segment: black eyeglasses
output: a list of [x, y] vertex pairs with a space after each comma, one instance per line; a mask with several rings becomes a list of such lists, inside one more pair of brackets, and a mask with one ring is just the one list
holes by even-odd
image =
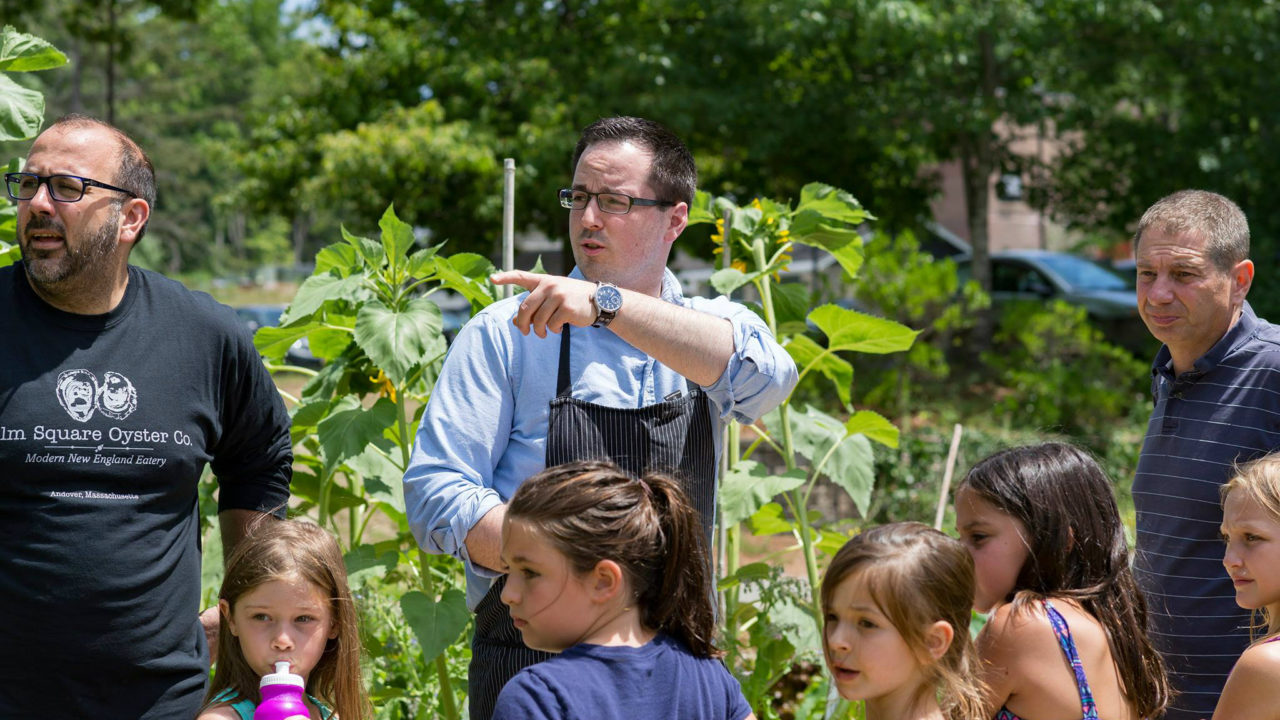
[[24, 201], [33, 199], [38, 192], [41, 184], [46, 185], [53, 200], [61, 202], [76, 202], [82, 199], [88, 187], [97, 187], [127, 194], [132, 198], [138, 198], [137, 194], [131, 191], [88, 178], [63, 174], [44, 176], [28, 173], [6, 173], [4, 177], [8, 194], [13, 200]]
[[563, 208], [580, 210], [585, 208], [592, 197], [596, 198], [598, 208], [604, 213], [615, 214], [628, 214], [633, 206], [675, 206], [674, 202], [637, 198], [618, 193], [593, 193], [580, 190], [568, 189], [560, 189], [559, 194], [559, 201]]

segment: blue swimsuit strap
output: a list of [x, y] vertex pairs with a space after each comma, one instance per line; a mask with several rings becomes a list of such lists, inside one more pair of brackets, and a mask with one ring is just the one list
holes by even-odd
[[1081, 700], [1082, 720], [1094, 720], [1098, 718], [1095, 701], [1068, 625], [1063, 617], [1046, 598], [1043, 603], [1055, 635], [1074, 672], [1079, 695]]
[[[1065, 656], [1069, 661], [1075, 675], [1078, 692], [1081, 699], [1082, 720], [1098, 720], [1096, 705], [1068, 625], [1063, 617], [1046, 598], [1043, 603], [1053, 631]], [[1003, 706], [992, 720], [1023, 720]]]

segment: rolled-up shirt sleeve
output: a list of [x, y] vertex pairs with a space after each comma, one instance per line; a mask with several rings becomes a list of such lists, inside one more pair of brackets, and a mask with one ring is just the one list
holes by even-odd
[[471, 562], [465, 543], [466, 535], [483, 516], [504, 501], [493, 485], [493, 472], [508, 443], [513, 411], [512, 387], [506, 375], [510, 348], [505, 345], [502, 334], [491, 331], [492, 318], [483, 314], [464, 327], [455, 338], [421, 420], [409, 466], [404, 477], [404, 494], [409, 525], [421, 548], [429, 553], [454, 555], [464, 562], [469, 570], [480, 577], [493, 577], [499, 574]]
[[721, 419], [731, 418], [745, 424], [751, 423], [783, 402], [798, 382], [798, 373], [794, 360], [776, 340], [763, 320], [751, 310], [722, 296], [714, 299], [690, 298], [690, 308], [730, 320], [733, 329], [734, 351], [724, 372], [716, 382], [703, 389], [715, 404]]

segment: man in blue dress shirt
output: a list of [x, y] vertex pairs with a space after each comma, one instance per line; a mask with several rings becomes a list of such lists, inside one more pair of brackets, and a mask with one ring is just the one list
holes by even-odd
[[490, 305], [467, 324], [454, 341], [421, 422], [404, 488], [411, 527], [424, 550], [458, 556], [466, 567], [469, 606], [478, 613], [470, 676], [470, 717], [488, 719], [501, 686], [520, 669], [546, 656], [524, 647], [499, 598], [503, 567], [498, 555], [506, 501], [524, 479], [547, 467], [579, 459], [610, 459], [635, 473], [658, 468], [679, 476], [710, 530], [722, 425], [730, 419], [751, 422], [781, 403], [798, 379], [794, 363], [754, 312], [727, 299], [686, 298], [666, 263], [673, 244], [685, 228], [696, 185], [696, 171], [689, 149], [666, 128], [638, 117], [604, 118], [585, 128], [574, 153], [572, 186], [559, 193], [567, 212], [576, 268], [566, 277], [518, 272], [497, 273], [495, 283], [517, 285], [528, 292]]
[[1249, 642], [1250, 613], [1237, 607], [1232, 582], [1224, 570], [1219, 486], [1228, 480], [1236, 464], [1251, 460], [1280, 446], [1280, 329], [1256, 316], [1245, 299], [1253, 280], [1254, 266], [1249, 259], [1249, 232], [1245, 215], [1226, 197], [1203, 191], [1181, 191], [1158, 201], [1141, 218], [1135, 239], [1139, 312], [1152, 334], [1164, 343], [1152, 366], [1154, 405], [1133, 485], [1137, 532], [1135, 574], [1149, 601], [1152, 640], [1166, 660], [1177, 694], [1166, 716], [1171, 720], [1209, 718], [1232, 666]]

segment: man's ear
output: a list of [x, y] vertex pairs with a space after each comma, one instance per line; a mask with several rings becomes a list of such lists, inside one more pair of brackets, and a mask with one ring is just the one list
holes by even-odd
[[684, 202], [678, 202], [674, 207], [671, 214], [669, 225], [664, 236], [664, 241], [668, 244], [673, 243], [686, 228], [688, 224], [689, 205]]
[[150, 211], [149, 203], [139, 198], [134, 198], [124, 202], [122, 207], [119, 228], [119, 241], [132, 244], [137, 241], [139, 235], [149, 219]]
[[954, 629], [948, 621], [939, 620], [929, 626], [925, 633], [925, 645], [934, 662], [940, 660], [948, 650], [954, 638]]
[[1245, 259], [1236, 264], [1231, 272], [1232, 288], [1232, 298], [1233, 304], [1241, 304], [1250, 288], [1254, 275], [1254, 266], [1251, 260]]
[[222, 617], [222, 622], [225, 623], [231, 635], [238, 636], [235, 624], [229, 603], [224, 599], [219, 599], [218, 605], [220, 613]]
[[610, 601], [619, 596], [624, 592], [626, 584], [624, 574], [617, 562], [608, 559], [599, 561], [590, 573], [588, 588], [592, 602], [602, 603]]

